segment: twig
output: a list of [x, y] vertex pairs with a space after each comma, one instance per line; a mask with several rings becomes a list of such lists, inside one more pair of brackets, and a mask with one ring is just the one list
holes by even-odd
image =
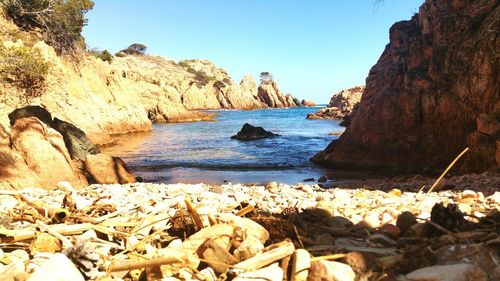
[[432, 186], [427, 193], [433, 192], [432, 191], [453, 166], [469, 149], [467, 146], [456, 158], [455, 158], [445, 170], [436, 181]]

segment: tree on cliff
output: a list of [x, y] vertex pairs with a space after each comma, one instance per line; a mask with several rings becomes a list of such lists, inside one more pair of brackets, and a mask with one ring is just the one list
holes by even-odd
[[11, 19], [20, 27], [27, 30], [41, 30], [44, 40], [55, 49], [58, 54], [68, 54], [73, 53], [79, 47], [84, 47], [84, 40], [81, 34], [83, 28], [86, 24], [85, 13], [92, 9], [95, 4], [90, 0], [1, 0], [0, 6]]
[[121, 52], [122, 52], [129, 55], [144, 55], [146, 54], [147, 46], [146, 46], [143, 44], [137, 43], [133, 43], [135, 44], [132, 44], [128, 47], [127, 48], [120, 51]]
[[261, 72], [260, 75], [260, 79], [261, 83], [265, 83], [268, 82], [273, 81], [273, 75], [271, 73], [267, 72]]

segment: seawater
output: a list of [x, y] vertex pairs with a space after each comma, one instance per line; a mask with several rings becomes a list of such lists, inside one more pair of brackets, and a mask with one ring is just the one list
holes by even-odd
[[[220, 184], [226, 182], [254, 184], [260, 184], [272, 181], [294, 184], [308, 178], [317, 178], [328, 173], [328, 171], [310, 162], [309, 158], [327, 146], [335, 137], [328, 133], [341, 133], [344, 129], [337, 120], [306, 120], [306, 114], [314, 112], [319, 108], [267, 109], [244, 111], [228, 110], [210, 111], [218, 115], [213, 121], [205, 122], [154, 124], [152, 132], [116, 136], [117, 142], [116, 146], [104, 148], [104, 152], [114, 156], [122, 157], [136, 175], [149, 182], [178, 183], [202, 183]], [[246, 123], [262, 127], [267, 130], [280, 135], [279, 137], [245, 142], [231, 139], [242, 127]]]

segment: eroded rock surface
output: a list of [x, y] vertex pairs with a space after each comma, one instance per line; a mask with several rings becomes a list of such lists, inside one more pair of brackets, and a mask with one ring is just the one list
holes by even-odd
[[333, 95], [329, 103], [326, 107], [321, 109], [315, 113], [308, 114], [306, 119], [342, 119], [346, 117], [350, 117], [352, 113], [355, 108], [359, 103], [362, 95], [365, 88], [364, 86], [357, 86], [339, 92]]
[[402, 169], [423, 171], [427, 168], [442, 170], [467, 146], [471, 149], [457, 165], [462, 172], [480, 172], [499, 165], [499, 149], [498, 126], [500, 118], [500, 102], [498, 29], [500, 25], [500, 5], [496, 0], [474, 1], [452, 1], [426, 1], [411, 20], [395, 23], [390, 30], [390, 41], [376, 65], [372, 67], [366, 82], [366, 88], [357, 111], [350, 125], [340, 139], [334, 141], [324, 150], [312, 158], [314, 162], [331, 167], [371, 169], [381, 168]]
[[279, 136], [278, 134], [275, 134], [269, 131], [266, 131], [264, 128], [260, 127], [256, 127], [251, 125], [247, 123], [245, 123], [241, 130], [235, 135], [230, 138], [245, 141], [255, 140], [259, 139], [268, 138]]

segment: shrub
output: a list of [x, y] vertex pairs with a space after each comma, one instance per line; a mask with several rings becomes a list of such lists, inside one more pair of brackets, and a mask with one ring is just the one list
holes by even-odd
[[98, 50], [95, 49], [88, 51], [89, 54], [94, 56], [106, 62], [106, 61], [110, 63], [111, 64], [113, 59], [113, 55], [106, 50], [100, 51], [102, 50]]
[[146, 54], [147, 46], [146, 46], [143, 44], [137, 43], [133, 43], [135, 44], [132, 44], [128, 47], [127, 48], [120, 51], [121, 52], [122, 52], [129, 55], [144, 55]]
[[222, 81], [218, 80], [214, 82], [213, 86], [219, 90], [220, 90], [226, 87], [227, 86], [226, 83], [225, 83]]
[[196, 84], [200, 86], [203, 86], [208, 84], [216, 78], [207, 74], [203, 71], [199, 71], [193, 68], [189, 63], [190, 60], [184, 60], [186, 61], [181, 61], [177, 64], [182, 67], [188, 72], [194, 75], [194, 79]]
[[19, 89], [24, 95], [25, 100], [27, 101], [33, 98], [41, 96], [45, 87], [45, 79], [49, 69], [48, 65], [41, 56], [38, 50], [26, 47], [14, 47], [9, 49], [1, 47], [0, 50], [0, 79]]
[[118, 52], [114, 55], [117, 57], [126, 57], [127, 55], [127, 54], [121, 51]]
[[44, 40], [55, 49], [58, 54], [73, 54], [76, 49], [84, 45], [84, 41], [81, 35], [82, 29], [86, 24], [85, 13], [93, 8], [94, 3], [90, 0], [2, 0], [0, 6], [11, 19], [21, 28], [30, 30], [35, 29], [40, 29], [43, 34]]

